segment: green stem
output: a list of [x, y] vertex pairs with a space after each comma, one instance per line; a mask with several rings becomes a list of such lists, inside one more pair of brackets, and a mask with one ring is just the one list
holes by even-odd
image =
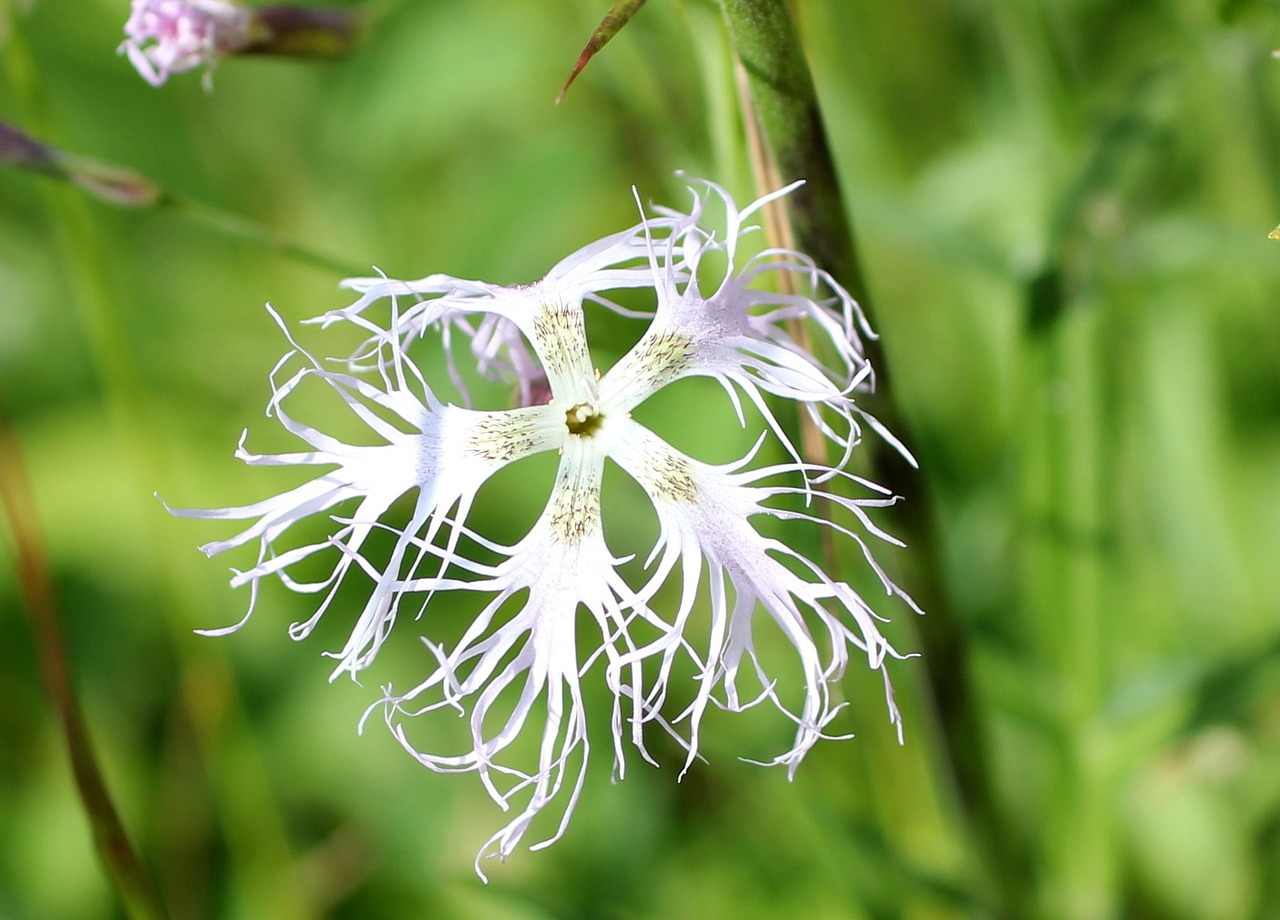
[[0, 399], [0, 503], [11, 532], [16, 553], [20, 590], [36, 642], [37, 661], [43, 687], [57, 714], [66, 743], [76, 787], [90, 821], [95, 848], [107, 874], [124, 904], [127, 915], [134, 920], [160, 920], [167, 915], [152, 880], [131, 842], [105, 782], [70, 675], [60, 627], [52, 579], [19, 443]]
[[64, 152], [26, 135], [4, 121], [0, 121], [0, 164], [27, 170], [75, 186], [113, 204], [136, 208], [168, 208], [184, 218], [228, 237], [259, 245], [275, 253], [326, 271], [349, 276], [367, 274], [367, 267], [356, 266], [285, 237], [251, 220], [185, 196], [167, 191], [140, 174], [87, 157]]
[[277, 254], [327, 272], [331, 272], [347, 277], [367, 275], [370, 271], [367, 266], [358, 266], [289, 239], [249, 219], [183, 196], [165, 192], [155, 206], [168, 208], [181, 216], [227, 237], [259, 245]]
[[[872, 300], [844, 205], [812, 78], [786, 0], [719, 0], [734, 48], [747, 74], [755, 117], [782, 184], [803, 178], [807, 183], [789, 199], [796, 248], [811, 255], [855, 296], [875, 326]], [[936, 512], [927, 485], [922, 499], [906, 503], [902, 532], [918, 563], [911, 589], [930, 616], [920, 633], [927, 679], [956, 793], [966, 819], [990, 908], [996, 917], [1016, 916], [1021, 898], [1013, 888], [1025, 870], [1000, 816], [985, 749], [985, 728], [975, 697], [969, 641], [963, 625], [950, 607], [941, 577], [943, 559], [935, 537]], [[882, 450], [874, 459], [878, 479], [899, 494], [918, 489], [918, 485], [899, 489], [906, 465], [892, 459], [892, 451]], [[878, 395], [875, 415], [889, 428], [910, 441], [908, 429], [893, 403]], [[885, 376], [882, 360], [879, 367], [882, 384]]]
[[[91, 827], [94, 844], [105, 873], [131, 920], [161, 920], [167, 915], [148, 871], [131, 843], [100, 768], [71, 677], [63, 643], [51, 575], [19, 443], [0, 398], [0, 503], [13, 537], [23, 604], [28, 614], [36, 642], [37, 661], [42, 684], [58, 716], [76, 786]], [[4, 60], [15, 84], [33, 94], [35, 66], [12, 22]]]
[[720, 4], [735, 50], [747, 73], [755, 114], [784, 184], [802, 178], [806, 184], [791, 196], [791, 216], [798, 249], [811, 255], [841, 281], [866, 310], [868, 303], [866, 286], [851, 229], [846, 219], [835, 169], [810, 72], [785, 0], [721, 0]]

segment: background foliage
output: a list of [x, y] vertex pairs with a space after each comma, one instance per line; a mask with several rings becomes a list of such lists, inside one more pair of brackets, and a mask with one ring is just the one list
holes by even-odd
[[[922, 470], [897, 484], [934, 526], [938, 564], [910, 550], [884, 555], [906, 587], [926, 585], [939, 622], [899, 613], [890, 629], [898, 647], [935, 649], [894, 669], [908, 734], [897, 746], [872, 676], [848, 675], [857, 740], [819, 746], [792, 782], [735, 758], [777, 739], [777, 725], [720, 717], [707, 728], [708, 760], [676, 785], [674, 751], [660, 772], [635, 763], [617, 785], [599, 757], [568, 838], [542, 854], [519, 853], [481, 887], [470, 863], [501, 817], [473, 778], [434, 776], [410, 761], [378, 725], [358, 738], [354, 727], [380, 681], [325, 683], [337, 625], [295, 648], [284, 628], [309, 609], [283, 590], [266, 595], [251, 625], [228, 640], [200, 639], [191, 630], [235, 621], [246, 603], [193, 547], [224, 534], [165, 515], [153, 492], [178, 505], [243, 504], [282, 484], [229, 458], [242, 427], [264, 452], [287, 443], [262, 418], [268, 371], [285, 346], [262, 301], [293, 322], [348, 302], [329, 273], [170, 210], [119, 210], [26, 174], [0, 172], [0, 399], [18, 429], [52, 559], [74, 670], [113, 791], [175, 917], [408, 917], [1280, 918], [1280, 245], [1265, 236], [1280, 219], [1278, 4], [1259, 0], [921, 0], [915, 3], [800, 0], [795, 5], [868, 271], [892, 390]], [[138, 169], [166, 187], [393, 278], [440, 272], [505, 282], [533, 280], [569, 250], [635, 219], [629, 186], [660, 202], [682, 195], [677, 167], [751, 196], [728, 49], [715, 7], [701, 0], [651, 2], [587, 70], [558, 109], [550, 103], [604, 5], [586, 0], [405, 2], [386, 7], [366, 46], [344, 64], [228, 60], [207, 94], [194, 74], [152, 90], [114, 52], [127, 11], [124, 0], [43, 0], [0, 8], [0, 116], [61, 147]], [[97, 866], [37, 673], [12, 566], [4, 562], [0, 587], [0, 918], [99, 918], [119, 912]], [[484, 526], [517, 535], [546, 494], [522, 473], [499, 480]], [[667, 409], [676, 440], [701, 438], [724, 405], [702, 394]], [[390, 670], [419, 668], [418, 646], [405, 633], [386, 650]]]

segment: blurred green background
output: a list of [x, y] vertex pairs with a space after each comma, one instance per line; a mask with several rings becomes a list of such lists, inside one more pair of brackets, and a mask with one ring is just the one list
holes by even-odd
[[[952, 918], [1280, 918], [1280, 243], [1266, 238], [1279, 219], [1280, 3], [1243, 0], [919, 0], [800, 0], [795, 5], [869, 276], [891, 392], [922, 470], [895, 480], [908, 502], [877, 518], [891, 531], [924, 517], [935, 549], [879, 554], [936, 616], [896, 612], [887, 633], [900, 649], [930, 652], [892, 669], [908, 729], [901, 748], [886, 722], [875, 675], [847, 675], [854, 740], [818, 746], [793, 781], [736, 759], [786, 737], [772, 721], [711, 718], [702, 763], [677, 786], [677, 751], [657, 771], [632, 758], [625, 783], [610, 784], [606, 730], [569, 835], [551, 849], [492, 864], [487, 888], [472, 873], [473, 854], [503, 820], [474, 777], [435, 776], [411, 761], [376, 721], [360, 738], [354, 727], [385, 675], [326, 683], [345, 611], [299, 648], [285, 628], [311, 611], [307, 600], [273, 588], [245, 630], [218, 641], [191, 632], [236, 621], [248, 599], [226, 586], [228, 560], [206, 561], [194, 547], [235, 531], [167, 516], [153, 493], [186, 507], [246, 503], [299, 480], [236, 464], [230, 453], [245, 426], [256, 451], [290, 446], [263, 414], [269, 370], [286, 345], [261, 304], [268, 299], [290, 323], [348, 303], [335, 275], [165, 210], [121, 210], [25, 173], [0, 171], [0, 398], [20, 437], [56, 581], [73, 670], [112, 789], [175, 918]], [[216, 69], [210, 94], [193, 73], [153, 90], [117, 54], [125, 0], [0, 0], [0, 117], [62, 148], [130, 167], [179, 192], [350, 262], [353, 271], [531, 281], [573, 248], [634, 222], [633, 183], [649, 201], [684, 203], [678, 168], [752, 196], [727, 44], [715, 6], [701, 0], [653, 0], [590, 66], [558, 109], [551, 100], [607, 4], [585, 0], [422, 0], [388, 5], [365, 47], [343, 64], [231, 59]], [[0, 919], [120, 917], [98, 867], [38, 672], [6, 529], [0, 571]], [[528, 522], [549, 488], [548, 468], [499, 480], [491, 507]], [[670, 404], [672, 439], [691, 448], [727, 406], [709, 393], [705, 401]], [[426, 673], [414, 631], [431, 633], [431, 621], [405, 622], [384, 653], [387, 670]], [[726, 460], [754, 438], [723, 425], [727, 439], [699, 455]], [[510, 540], [520, 529], [490, 510], [480, 529]], [[345, 348], [311, 329], [302, 340], [332, 355]]]

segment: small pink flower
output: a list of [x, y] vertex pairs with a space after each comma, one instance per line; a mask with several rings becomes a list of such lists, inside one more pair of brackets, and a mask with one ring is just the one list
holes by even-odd
[[253, 14], [249, 8], [223, 0], [132, 0], [131, 15], [124, 28], [127, 37], [118, 50], [126, 54], [141, 76], [153, 86], [161, 86], [170, 75], [204, 66], [211, 69], [220, 58], [239, 51], [250, 43]]

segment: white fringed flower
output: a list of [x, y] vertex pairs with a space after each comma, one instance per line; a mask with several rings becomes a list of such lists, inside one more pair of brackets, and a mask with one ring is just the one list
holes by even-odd
[[127, 37], [120, 47], [143, 78], [153, 86], [161, 86], [171, 75], [202, 67], [211, 68], [223, 57], [243, 48], [250, 43], [253, 20], [252, 9], [226, 0], [132, 0], [131, 14], [124, 28]]
[[[232, 580], [252, 587], [274, 574], [293, 590], [325, 594], [313, 617], [291, 629], [296, 639], [310, 632], [354, 567], [374, 582], [334, 671], [355, 675], [370, 665], [406, 598], [431, 599], [445, 591], [477, 592], [489, 598], [459, 640], [448, 646], [424, 637], [433, 668], [420, 684], [398, 692], [388, 685], [379, 704], [395, 737], [424, 765], [441, 772], [475, 772], [498, 804], [519, 811], [479, 853], [504, 857], [517, 847], [534, 818], [569, 785], [558, 829], [534, 849], [560, 838], [582, 788], [589, 745], [582, 679], [597, 663], [614, 701], [611, 722], [616, 771], [623, 775], [625, 736], [649, 762], [644, 726], [654, 723], [685, 747], [685, 770], [698, 755], [701, 724], [709, 703], [737, 712], [767, 699], [795, 723], [793, 744], [771, 760], [792, 772], [842, 708], [832, 689], [854, 650], [875, 670], [897, 654], [877, 628], [878, 616], [858, 592], [784, 541], [761, 534], [753, 521], [770, 518], [830, 528], [852, 541], [887, 593], [916, 608], [873, 561], [865, 535], [896, 544], [867, 514], [896, 500], [885, 489], [840, 470], [870, 420], [852, 400], [872, 376], [858, 336], [866, 324], [849, 294], [801, 253], [772, 249], [744, 259], [738, 251], [752, 215], [791, 186], [739, 210], [722, 188], [700, 181], [688, 213], [664, 210], [631, 229], [578, 251], [533, 285], [511, 288], [435, 275], [415, 281], [352, 279], [360, 300], [317, 321], [355, 323], [371, 337], [347, 374], [329, 371], [295, 345], [285, 361], [301, 356], [306, 364], [274, 388], [268, 411], [311, 448], [304, 453], [263, 456], [237, 451], [251, 465], [324, 465], [333, 469], [292, 490], [250, 506], [177, 515], [253, 521], [240, 535], [203, 547], [210, 554], [257, 541], [258, 563]], [[748, 456], [718, 467], [688, 457], [631, 417], [632, 411], [664, 386], [697, 375], [719, 381], [742, 421], [744, 395], [767, 426]], [[499, 469], [534, 453], [558, 451], [559, 469], [547, 506], [532, 529], [513, 546], [495, 544], [465, 526], [478, 490]], [[426, 334], [468, 335], [481, 371], [518, 379], [524, 404], [511, 410], [483, 411], [441, 403], [405, 351], [410, 341]], [[660, 532], [647, 557], [644, 577], [628, 582], [603, 536], [600, 495], [605, 460], [613, 460], [640, 485], [655, 510]], [[592, 364], [584, 329], [584, 300], [614, 307], [606, 291], [652, 287], [657, 307], [638, 343], [602, 377]], [[336, 440], [286, 414], [283, 403], [306, 379], [324, 382], [365, 423], [380, 443], [356, 447]], [[411, 739], [411, 718], [449, 708], [468, 717], [471, 749], [450, 755], [421, 750]], [[778, 399], [795, 401], [836, 449], [836, 466], [803, 460], [771, 408]], [[799, 676], [766, 674], [755, 645], [760, 624], [772, 623], [798, 657]], [[292, 523], [352, 503], [326, 542], [286, 547], [282, 538]], [[338, 561], [321, 582], [299, 583], [288, 571], [308, 556], [335, 547]], [[376, 565], [361, 550], [376, 526], [395, 535], [389, 559]], [[410, 521], [401, 529], [379, 521], [396, 499], [416, 491]], [[778, 438], [790, 460], [755, 468], [751, 465], [768, 437]], [[533, 763], [521, 760], [518, 739], [535, 734]], [[674, 674], [682, 659], [695, 685], [681, 689]], [[803, 348], [792, 335], [803, 324], [818, 343]], [[902, 731], [886, 673], [889, 718]], [[688, 700], [679, 712], [667, 711], [669, 694]], [[391, 307], [386, 322], [369, 318], [383, 302]], [[712, 210], [724, 212], [719, 232], [708, 227]], [[580, 648], [584, 625], [592, 625], [590, 647]], [[811, 510], [814, 501], [827, 502], [829, 516]]]

